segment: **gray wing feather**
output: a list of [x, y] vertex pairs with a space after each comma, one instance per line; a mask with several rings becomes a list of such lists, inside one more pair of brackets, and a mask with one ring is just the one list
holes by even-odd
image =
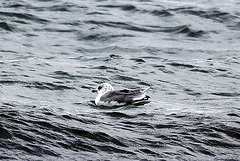
[[101, 95], [100, 101], [105, 101], [103, 102], [108, 101], [106, 102], [117, 101], [119, 103], [121, 103], [130, 104], [134, 102], [134, 98], [141, 96], [147, 89], [143, 90], [145, 89], [135, 89], [133, 90], [125, 89], [123, 90], [116, 90], [110, 91], [105, 94], [102, 97]]

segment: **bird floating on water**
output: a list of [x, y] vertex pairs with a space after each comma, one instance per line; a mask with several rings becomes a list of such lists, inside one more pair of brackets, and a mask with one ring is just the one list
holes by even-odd
[[144, 88], [146, 89], [141, 88], [137, 89], [132, 89], [114, 90], [114, 89], [111, 84], [107, 83], [103, 83], [99, 85], [97, 89], [93, 89], [92, 92], [97, 92], [98, 94], [98, 95], [95, 100], [95, 104], [98, 106], [114, 107], [117, 106], [117, 107], [127, 105], [138, 105], [145, 104], [150, 102], [150, 98], [147, 94], [146, 96], [146, 91], [150, 88]]

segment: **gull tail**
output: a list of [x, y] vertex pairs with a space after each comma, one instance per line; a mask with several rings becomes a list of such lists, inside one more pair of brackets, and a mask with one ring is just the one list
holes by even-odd
[[149, 87], [141, 89], [141, 92], [144, 93], [149, 89], [151, 88]]
[[133, 99], [133, 104], [136, 105], [142, 105], [150, 102], [150, 96], [146, 95], [146, 92], [150, 87], [142, 89], [141, 88], [139, 95], [138, 95], [134, 98]]

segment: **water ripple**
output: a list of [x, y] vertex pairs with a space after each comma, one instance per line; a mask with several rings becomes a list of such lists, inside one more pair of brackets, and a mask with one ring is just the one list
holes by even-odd
[[49, 21], [45, 19], [39, 18], [38, 17], [31, 14], [25, 13], [23, 15], [23, 13], [7, 12], [0, 12], [0, 16], [11, 17], [19, 19], [27, 20], [31, 21], [35, 21], [36, 23], [40, 23], [44, 24], [48, 22], [49, 22]]
[[[203, 1], [196, 2], [188, 0], [181, 1], [175, 0], [158, 2], [153, 0], [123, 1], [106, 1], [102, 0], [90, 1], [37, 0], [33, 1], [20, 0], [22, 1], [1, 1], [0, 22], [0, 118], [0, 159], [9, 160], [238, 160], [240, 144], [239, 85], [240, 76], [239, 71], [239, 42], [240, 16], [238, 4], [234, 1], [212, 1], [208, 4]], [[114, 108], [97, 107], [94, 102], [96, 95], [91, 93], [91, 89], [96, 87], [103, 82], [109, 82], [117, 89], [145, 87], [150, 87], [148, 93], [151, 98], [151, 102], [145, 105]]]
[[11, 27], [10, 26], [10, 25], [5, 22], [0, 22], [0, 28], [1, 28], [7, 31], [12, 31]]

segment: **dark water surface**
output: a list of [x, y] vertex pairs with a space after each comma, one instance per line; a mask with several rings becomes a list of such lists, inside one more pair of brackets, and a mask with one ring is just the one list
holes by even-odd
[[[167, 0], [131, 0], [119, 1], [91, 0], [87, 1], [63, 0], [21, 0], [17, 1], [1, 0], [0, 5], [0, 142], [0, 159], [15, 160], [162, 160], [240, 160], [240, 154], [240, 2], [233, 0]], [[110, 82], [116, 89], [142, 87], [151, 87], [148, 93], [152, 98], [152, 102], [143, 106], [130, 106], [114, 109], [102, 109], [94, 105], [93, 101], [97, 95], [90, 93], [91, 89], [96, 87], [103, 82]]]

